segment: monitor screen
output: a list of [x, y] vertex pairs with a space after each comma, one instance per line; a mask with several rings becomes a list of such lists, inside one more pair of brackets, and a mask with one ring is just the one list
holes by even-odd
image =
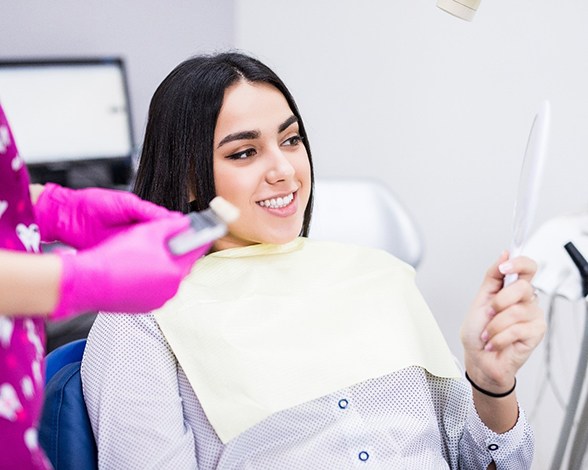
[[125, 69], [122, 59], [116, 58], [99, 59], [29, 60], [0, 61], [0, 100], [11, 125], [20, 154], [28, 166], [70, 167], [80, 163], [108, 161], [118, 165], [126, 161], [130, 165], [134, 149], [132, 128]]

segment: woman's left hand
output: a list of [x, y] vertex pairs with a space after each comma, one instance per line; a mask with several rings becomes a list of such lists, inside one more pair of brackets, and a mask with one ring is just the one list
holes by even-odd
[[[539, 307], [531, 281], [536, 271], [535, 261], [523, 256], [509, 260], [506, 251], [500, 258], [487, 272], [479, 292], [462, 326], [461, 337], [465, 353], [465, 368], [472, 381], [485, 390], [495, 393], [502, 393], [512, 388], [517, 371], [525, 362], [544, 336], [546, 325], [542, 311]], [[507, 287], [503, 287], [504, 274], [517, 273], [519, 278]]]

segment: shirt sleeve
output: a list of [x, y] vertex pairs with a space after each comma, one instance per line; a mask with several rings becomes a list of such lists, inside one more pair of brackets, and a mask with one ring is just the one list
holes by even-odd
[[494, 460], [497, 470], [521, 470], [530, 469], [534, 453], [534, 438], [532, 429], [526, 418], [524, 411], [519, 406], [519, 417], [514, 427], [507, 432], [500, 434], [495, 433], [484, 424], [478, 415], [474, 405], [470, 386], [465, 379], [449, 379], [428, 375], [428, 379], [436, 415], [443, 441], [443, 453], [451, 469], [470, 470], [485, 469]]
[[[180, 470], [197, 468], [193, 433], [184, 420], [182, 401], [178, 386], [178, 364], [152, 315], [116, 315], [100, 314], [97, 318], [89, 335], [81, 368], [84, 397], [98, 448], [99, 469], [151, 469], [172, 468]], [[144, 423], [152, 423], [148, 428]]]
[[517, 422], [513, 428], [503, 434], [498, 434], [489, 429], [481, 420], [478, 415], [472, 400], [470, 400], [469, 410], [463, 435], [460, 445], [460, 453], [461, 469], [485, 468], [494, 460], [497, 470], [514, 470], [531, 468], [534, 451], [534, 439], [532, 429], [526, 418], [524, 411], [519, 407], [519, 414]]

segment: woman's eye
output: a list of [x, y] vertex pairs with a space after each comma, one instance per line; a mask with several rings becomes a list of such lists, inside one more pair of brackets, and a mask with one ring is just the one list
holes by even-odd
[[251, 148], [250, 148], [227, 156], [226, 158], [233, 160], [238, 160], [245, 159], [251, 157], [255, 155], [255, 150]]
[[290, 146], [295, 146], [299, 145], [302, 141], [302, 137], [298, 135], [295, 135], [287, 139], [283, 142], [283, 145]]

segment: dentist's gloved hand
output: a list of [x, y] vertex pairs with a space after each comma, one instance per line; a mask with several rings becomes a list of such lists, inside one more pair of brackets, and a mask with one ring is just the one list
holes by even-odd
[[168, 252], [167, 241], [172, 235], [189, 226], [189, 218], [181, 216], [176, 216], [140, 224], [101, 243], [92, 248], [75, 253], [57, 252], [63, 263], [59, 302], [50, 318], [59, 319], [78, 313], [101, 310], [112, 312], [137, 313], [150, 311], [161, 306], [175, 294], [183, 277], [187, 275], [195, 261], [205, 255], [210, 248], [210, 243], [182, 256], [175, 256]]
[[117, 234], [135, 224], [169, 216], [171, 211], [152, 203], [144, 201], [134, 194], [124, 191], [95, 188], [74, 190], [51, 183], [47, 183], [34, 206], [36, 221], [40, 229], [42, 241], [47, 242], [59, 241], [78, 249], [90, 248], [110, 237]]

